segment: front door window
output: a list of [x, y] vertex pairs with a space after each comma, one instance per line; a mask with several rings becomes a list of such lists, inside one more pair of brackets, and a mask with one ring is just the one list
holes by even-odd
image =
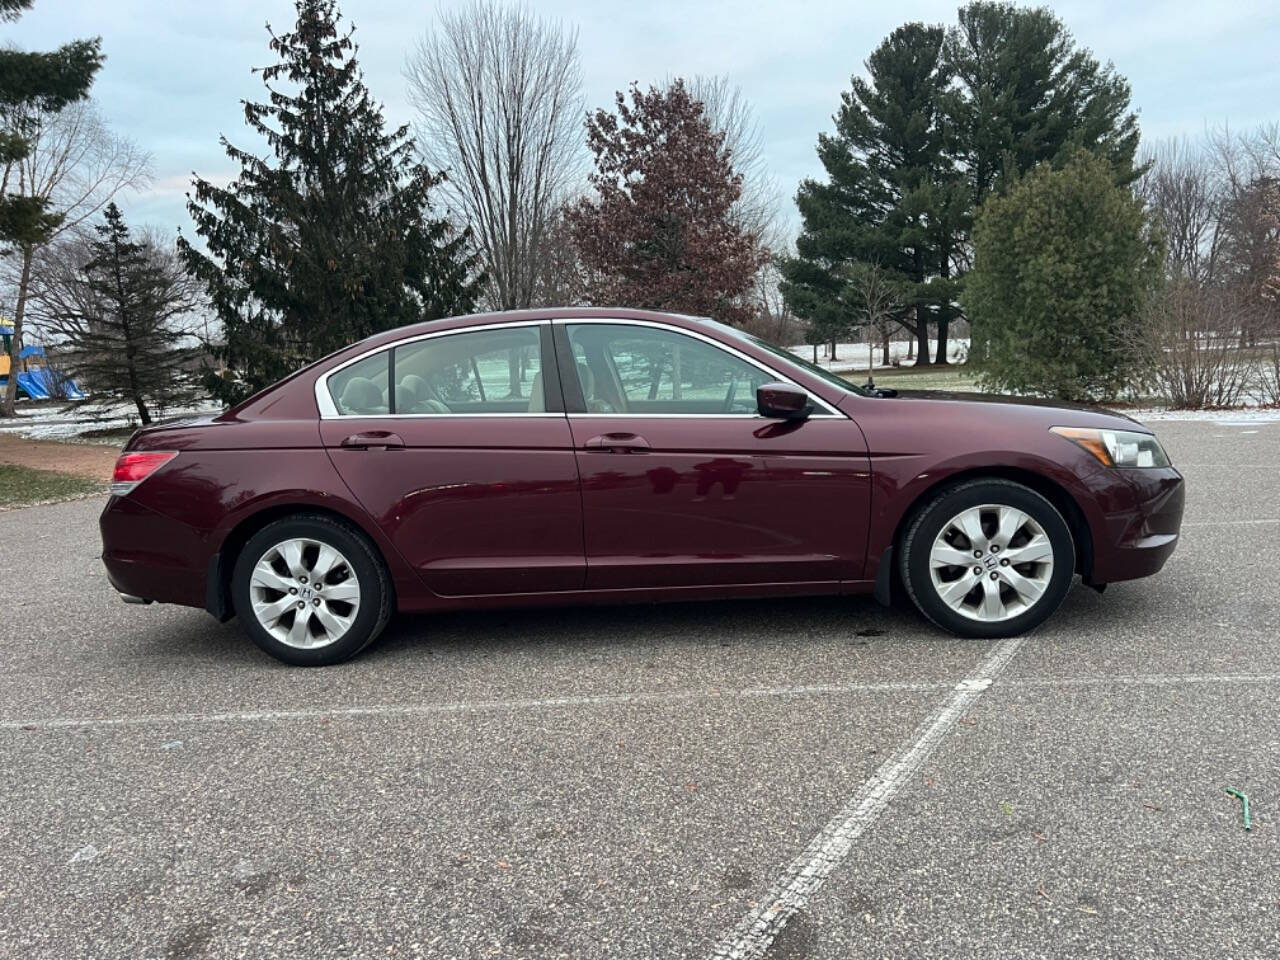
[[652, 416], [657, 415], [730, 415], [753, 416], [757, 411], [755, 388], [776, 378], [758, 367], [697, 338], [668, 329], [626, 324], [567, 324], [567, 329], [587, 413]]

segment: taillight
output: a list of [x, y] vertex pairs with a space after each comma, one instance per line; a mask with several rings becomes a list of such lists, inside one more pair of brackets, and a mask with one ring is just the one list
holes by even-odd
[[177, 456], [177, 451], [139, 451], [123, 453], [116, 462], [111, 487], [111, 495], [120, 496], [128, 494], [140, 483], [162, 466]]

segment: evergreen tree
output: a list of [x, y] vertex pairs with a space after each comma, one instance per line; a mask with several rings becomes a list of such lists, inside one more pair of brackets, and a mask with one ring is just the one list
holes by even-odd
[[[49, 202], [46, 198], [9, 195], [8, 176], [14, 165], [28, 154], [30, 125], [34, 114], [56, 112], [68, 104], [85, 97], [103, 61], [99, 39], [72, 41], [53, 52], [30, 52], [9, 48], [0, 50], [0, 114], [4, 120], [0, 135], [0, 165], [5, 171], [4, 185], [0, 190], [0, 244], [29, 244], [41, 242], [58, 223], [59, 218], [47, 210]], [[34, 0], [0, 0], [0, 19], [12, 21], [31, 8]]]
[[[1130, 183], [1141, 174], [1133, 165], [1139, 139], [1136, 117], [1130, 108], [1130, 85], [1108, 64], [1104, 66], [1086, 49], [1078, 49], [1062, 21], [1048, 8], [1021, 8], [1008, 3], [977, 0], [959, 10], [959, 23], [948, 34], [947, 55], [962, 91], [956, 116], [970, 196], [965, 228], [967, 234], [986, 197], [1042, 163], [1060, 165], [1082, 148], [1108, 160], [1117, 183]], [[1001, 336], [971, 319], [972, 351], [981, 355], [989, 338]]]
[[[293, 32], [270, 35], [270, 48], [280, 60], [260, 71], [269, 94], [267, 103], [245, 103], [246, 122], [271, 148], [272, 159], [262, 159], [221, 139], [227, 154], [241, 166], [240, 177], [224, 188], [197, 177], [188, 208], [208, 253], [179, 238], [179, 251], [186, 268], [204, 283], [226, 338], [216, 351], [226, 372], [208, 374], [209, 387], [217, 398], [234, 403], [332, 350], [382, 330], [472, 310], [480, 288], [469, 233], [456, 231], [445, 217], [432, 216], [431, 191], [443, 178], [418, 161], [407, 126], [387, 133], [380, 107], [370, 97], [357, 63], [352, 28], [342, 31], [334, 0], [296, 0], [297, 18]], [[293, 86], [287, 91], [275, 86], [281, 79]]]
[[[1119, 184], [1133, 181], [1138, 132], [1127, 81], [1080, 48], [1052, 11], [979, 0], [961, 8], [956, 28], [909, 24], [893, 32], [867, 60], [868, 81], [856, 77], [836, 119], [836, 135], [820, 137], [818, 154], [827, 171], [827, 182], [804, 181], [796, 198], [804, 223], [795, 258], [786, 266], [784, 291], [796, 311], [833, 338], [847, 331], [853, 317], [847, 288], [857, 263], [876, 263], [899, 274], [908, 285], [911, 315], [896, 318], [914, 332], [920, 346], [918, 363], [928, 363], [927, 339], [931, 322], [938, 325], [938, 362], [945, 362], [949, 321], [954, 318], [970, 252], [973, 217], [990, 194], [1043, 162], [1059, 164], [1083, 147], [1107, 159]], [[978, 326], [973, 332], [978, 349], [988, 333]]]
[[86, 310], [56, 318], [55, 326], [65, 337], [60, 353], [67, 372], [75, 377], [86, 393], [85, 401], [122, 400], [135, 404], [141, 424], [151, 423], [153, 411], [176, 408], [193, 402], [199, 394], [192, 370], [197, 352], [192, 334], [192, 313], [198, 304], [195, 286], [172, 256], [150, 244], [135, 242], [119, 208], [112, 202], [104, 212], [104, 222], [95, 227], [98, 237], [90, 245], [91, 258], [82, 268], [83, 287], [77, 297]]
[[[27, 262], [34, 247], [47, 242], [63, 221], [63, 214], [50, 209], [49, 197], [10, 192], [18, 177], [14, 169], [29, 155], [31, 135], [40, 118], [86, 96], [103, 61], [99, 39], [73, 41], [52, 52], [29, 52], [10, 48], [0, 49], [0, 171], [0, 250], [21, 249]], [[0, 20], [14, 21], [33, 6], [33, 0], [0, 0]], [[10, 369], [16, 372], [22, 344], [22, 318], [20, 308], [13, 317], [14, 333], [10, 342]], [[13, 416], [17, 390], [16, 376], [9, 377], [0, 400], [0, 415]]]
[[1128, 381], [1139, 359], [1130, 348], [1142, 305], [1161, 269], [1164, 251], [1140, 200], [1128, 188], [1115, 185], [1113, 164], [1082, 150], [1059, 170], [1045, 164], [984, 203], [974, 230], [975, 262], [967, 280], [963, 301], [967, 314], [989, 334], [981, 353], [970, 358], [980, 364], [986, 385], [1003, 390], [1033, 393], [1072, 401], [1112, 398]]
[[[929, 323], [949, 318], [956, 293], [951, 277], [958, 227], [965, 210], [963, 185], [955, 165], [953, 133], [948, 114], [952, 111], [951, 74], [943, 56], [945, 30], [915, 22], [896, 29], [865, 62], [869, 78], [853, 77], [851, 91], [843, 93], [834, 135], [819, 135], [818, 155], [827, 173], [827, 181], [804, 180], [796, 197], [804, 227], [797, 243], [797, 257], [784, 264], [784, 292], [793, 309], [833, 341], [859, 320], [856, 264], [878, 264], [896, 278], [906, 308], [893, 318], [911, 330], [919, 341], [919, 364], [929, 363]], [[945, 334], [938, 359], [945, 362]]]
[[946, 55], [963, 92], [957, 116], [974, 211], [1005, 178], [1019, 176], [1044, 161], [1063, 162], [1082, 147], [1110, 160], [1121, 184], [1135, 180], [1134, 159], [1139, 140], [1136, 116], [1130, 109], [1130, 85], [1110, 64], [1102, 65], [1087, 49], [1076, 49], [1072, 35], [1049, 8], [1026, 8], [1003, 2], [977, 0], [960, 9], [958, 26], [949, 30]]

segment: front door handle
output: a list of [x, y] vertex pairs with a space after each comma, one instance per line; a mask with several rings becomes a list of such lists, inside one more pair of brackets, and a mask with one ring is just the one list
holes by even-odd
[[594, 451], [625, 454], [646, 452], [651, 449], [650, 444], [642, 437], [632, 433], [619, 432], [600, 435], [587, 440], [584, 445], [584, 449]]
[[392, 432], [379, 430], [359, 433], [347, 437], [342, 440], [340, 446], [345, 449], [359, 450], [372, 449], [400, 449], [404, 448], [404, 442], [400, 436]]

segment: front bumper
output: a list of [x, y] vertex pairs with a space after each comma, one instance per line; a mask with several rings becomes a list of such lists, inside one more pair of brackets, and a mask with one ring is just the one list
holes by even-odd
[[1115, 505], [1122, 508], [1107, 512], [1102, 537], [1095, 537], [1093, 566], [1087, 582], [1098, 585], [1150, 576], [1162, 568], [1177, 546], [1185, 501], [1185, 483], [1179, 471], [1171, 468], [1117, 470], [1130, 491]]

